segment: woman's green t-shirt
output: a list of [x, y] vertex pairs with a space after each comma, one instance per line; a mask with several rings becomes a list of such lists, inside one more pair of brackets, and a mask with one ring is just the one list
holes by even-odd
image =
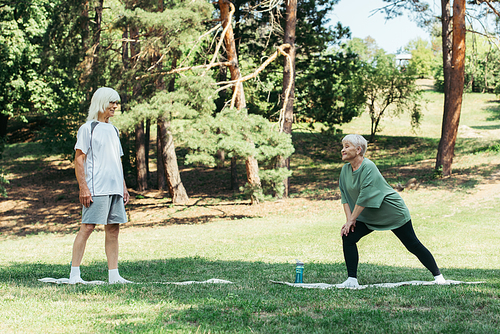
[[365, 208], [356, 220], [366, 224], [369, 229], [376, 230], [392, 230], [400, 227], [409, 221], [411, 218], [409, 211], [400, 195], [388, 184], [374, 163], [365, 157], [359, 169], [353, 171], [350, 163], [345, 164], [341, 171], [339, 183], [341, 192], [341, 198], [342, 204], [348, 203], [352, 213], [356, 204]]

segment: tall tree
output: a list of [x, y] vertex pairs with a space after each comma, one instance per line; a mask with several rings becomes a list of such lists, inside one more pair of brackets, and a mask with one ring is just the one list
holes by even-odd
[[[133, 83], [132, 94], [129, 112], [121, 118], [115, 118], [115, 124], [120, 123], [126, 129], [137, 127], [136, 134], [148, 133], [141, 129], [148, 120], [157, 121], [158, 134], [157, 138], [158, 184], [167, 183], [168, 189], [174, 203], [185, 203], [188, 199], [187, 193], [182, 184], [175, 151], [174, 139], [170, 125], [171, 120], [179, 114], [167, 105], [163, 107], [155, 103], [154, 108], [147, 104], [158, 94], [166, 93], [166, 86], [164, 82], [170, 79], [169, 93], [175, 90], [175, 80], [171, 77], [164, 77], [164, 71], [176, 66], [176, 61], [191, 47], [191, 43], [204, 27], [203, 22], [209, 19], [213, 6], [202, 0], [194, 1], [171, 1], [165, 2], [161, 0], [141, 1], [130, 1], [126, 0], [126, 7], [121, 9], [120, 18], [115, 24], [116, 28], [129, 27], [135, 31], [130, 36], [133, 64], [121, 77], [119, 82], [123, 88], [127, 88], [129, 81]], [[147, 149], [138, 145], [136, 151], [137, 155], [136, 162], [138, 174], [138, 189], [144, 189], [147, 185]], [[141, 138], [137, 144], [145, 143]], [[167, 180], [162, 180], [162, 173]], [[140, 43], [140, 48], [134, 45]]]
[[[465, 24], [466, 4], [465, 0], [453, 0], [453, 17], [451, 14], [450, 0], [441, 0], [442, 47], [443, 55], [444, 93], [445, 96], [442, 129], [442, 133], [438, 149], [435, 168], [442, 173], [443, 176], [449, 176], [452, 172], [452, 165], [459, 123], [464, 85], [465, 51], [465, 39], [466, 29]], [[383, 0], [391, 4], [383, 8], [388, 17], [401, 15], [401, 9], [412, 9], [420, 13], [428, 13], [429, 5], [423, 1], [417, 0]], [[421, 17], [428, 17], [427, 14]]]
[[[189, 198], [180, 176], [174, 142], [173, 134], [171, 128], [171, 120], [163, 115], [162, 115], [157, 118], [159, 143], [158, 149], [161, 155], [158, 172], [163, 171], [164, 173], [164, 178], [168, 187], [168, 190], [173, 202], [177, 204], [184, 204], [188, 202]], [[174, 92], [175, 88], [175, 77], [172, 77], [169, 83], [168, 90], [170, 92]], [[174, 69], [177, 65], [177, 58], [175, 54], [172, 63]]]
[[[163, 155], [163, 148], [162, 139], [159, 134], [162, 133], [162, 128], [157, 119], [157, 134], [156, 138], [157, 150], [157, 188], [162, 191], [165, 190], [166, 182], [165, 173], [165, 169]], [[156, 81], [156, 89], [161, 90], [165, 89], [164, 85], [165, 86], [163, 78], [158, 78]], [[162, 66], [162, 62], [161, 59], [158, 59], [158, 54], [153, 61], [158, 69], [161, 70]], [[158, 12], [164, 12], [164, 0], [158, 0]], [[171, 85], [174, 86], [173, 78], [171, 81]]]
[[[283, 76], [283, 90], [282, 95], [283, 103], [280, 128], [281, 131], [291, 136], [292, 132], [292, 126], [294, 118], [295, 82], [295, 61], [296, 49], [295, 45], [297, 18], [297, 0], [290, 0], [286, 2], [284, 44], [288, 44], [288, 57], [285, 57], [284, 61]], [[290, 157], [284, 158], [279, 156], [278, 167], [290, 169]], [[288, 198], [290, 183], [290, 179], [287, 177], [284, 181], [284, 191], [283, 196]]]
[[26, 122], [35, 121], [47, 122], [51, 126], [45, 126], [37, 133], [40, 139], [44, 140], [51, 149], [59, 153], [72, 154], [76, 132], [85, 117], [85, 111], [81, 103], [84, 93], [78, 79], [82, 70], [79, 65], [82, 61], [86, 50], [84, 47], [88, 38], [87, 30], [81, 28], [88, 25], [88, 17], [81, 15], [84, 9], [81, 1], [59, 0], [51, 1], [43, 0], [34, 0], [30, 1], [0, 1], [0, 97], [0, 128], [6, 129], [8, 119], [12, 118]]
[[174, 204], [184, 204], [188, 202], [189, 198], [182, 182], [178, 168], [177, 157], [175, 151], [174, 140], [170, 125], [170, 122], [163, 117], [158, 117], [158, 127], [160, 131], [159, 135], [161, 143], [163, 167], [165, 174], [168, 187], [168, 190]]
[[[456, 140], [458, 131], [461, 109], [464, 86], [465, 58], [465, 38], [466, 34], [465, 17], [465, 0], [454, 0], [453, 5], [453, 25], [452, 29], [453, 35], [452, 41], [451, 60], [449, 68], [449, 78], [447, 82], [445, 73], [445, 103], [444, 108], [442, 132], [436, 160], [436, 170], [442, 169], [442, 176], [450, 176], [452, 172], [452, 165]], [[448, 0], [442, 0], [442, 10], [444, 14], [448, 10], [446, 6], [450, 4]], [[445, 55], [444, 49], [445, 41], [443, 38], [443, 58], [445, 63]], [[445, 29], [445, 21], [443, 18], [443, 32]], [[443, 63], [444, 67], [444, 71], [447, 64]]]
[[[235, 43], [233, 30], [231, 24], [232, 16], [234, 13], [234, 5], [227, 0], [219, 0], [218, 4], [220, 9], [222, 24], [226, 32], [224, 36], [223, 36], [225, 44], [228, 63], [230, 63], [229, 68], [231, 76], [231, 80], [238, 80], [242, 78], [238, 63], [238, 57]], [[261, 183], [259, 175], [259, 168], [257, 160], [252, 156], [248, 156], [245, 162], [248, 184], [258, 193], [261, 188]], [[245, 117], [246, 113], [246, 104], [244, 90], [242, 82], [238, 82], [233, 86], [234, 96], [233, 98], [236, 109], [242, 112], [242, 117]], [[252, 194], [251, 199], [253, 204], [259, 204], [259, 196]]]
[[[144, 123], [144, 120], [140, 120], [135, 126], [135, 157], [136, 179], [136, 184], [137, 190], [141, 192], [147, 190], [147, 162], [146, 139]], [[138, 63], [140, 59], [140, 48], [139, 35], [140, 33], [138, 25], [131, 25], [131, 32], [130, 36], [133, 41], [130, 45], [130, 51], [131, 53], [130, 58], [134, 64], [130, 67], [139, 67]], [[135, 81], [133, 88], [133, 96], [138, 97], [142, 95], [142, 83], [139, 81]]]

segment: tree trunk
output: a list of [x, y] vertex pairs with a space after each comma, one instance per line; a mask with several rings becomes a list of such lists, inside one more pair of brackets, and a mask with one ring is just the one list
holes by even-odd
[[[217, 112], [220, 112], [224, 107], [227, 96], [226, 90], [224, 89], [219, 92], [219, 96], [216, 100], [215, 102], [217, 107]], [[217, 153], [218, 162], [217, 164], [217, 168], [222, 168], [224, 167], [225, 159], [225, 151], [223, 150], [218, 150]], [[219, 69], [219, 76], [218, 80], [221, 81], [227, 81], [227, 67], [225, 66], [220, 66]], [[233, 164], [231, 164], [231, 173], [233, 173]], [[233, 189], [232, 185], [231, 184], [231, 189]], [[236, 172], [235, 170], [234, 173]]]
[[[295, 58], [296, 54], [295, 41], [296, 36], [295, 36], [297, 20], [297, 0], [289, 0], [286, 4], [286, 22], [284, 38], [284, 43], [289, 45], [288, 54], [291, 59], [291, 63], [285, 58], [283, 74], [283, 89], [282, 96], [284, 100], [288, 90], [288, 98], [285, 105], [283, 105], [283, 125], [281, 131], [291, 136], [292, 132], [292, 127], [294, 115], [293, 113], [295, 81]], [[278, 159], [278, 167], [290, 169], [290, 157], [286, 158], [286, 159], [280, 156]], [[283, 197], [288, 197], [290, 184], [288, 176], [283, 182], [285, 187], [284, 190]]]
[[231, 159], [231, 190], [238, 190], [237, 168], [237, 158], [233, 156]]
[[95, 9], [96, 13], [94, 18], [95, 28], [93, 32], [93, 54], [91, 70], [90, 79], [91, 91], [95, 91], [98, 87], [103, 78], [100, 76], [102, 75], [99, 70], [99, 59], [100, 41], [102, 20], [103, 8], [103, 4], [104, 0], [98, 0]]
[[[447, 115], [450, 108], [450, 85], [451, 81], [450, 79], [452, 67], [452, 48], [453, 42], [452, 38], [451, 9], [450, 0], [441, 0], [442, 13], [441, 17], [442, 29], [442, 40], [443, 62], [444, 92], [444, 105], [442, 127], [442, 134], [445, 133]], [[443, 165], [443, 155], [445, 144], [442, 136], [437, 151], [435, 170], [439, 170]]]
[[[161, 137], [161, 132], [162, 130], [160, 125], [157, 121], [157, 134], [156, 138], [157, 150], [157, 186], [158, 190], [162, 191], [166, 189], [165, 166], [163, 159], [163, 149]], [[161, 91], [165, 89], [165, 83], [162, 76], [159, 76], [155, 83], [157, 91]], [[164, 0], [158, 0], [158, 12], [164, 12]], [[158, 63], [157, 67], [160, 71], [163, 65], [159, 60], [160, 60], [158, 55], [154, 61], [154, 63]], [[174, 59], [174, 65], [175, 63], [175, 57]]]
[[[158, 135], [160, 139], [159, 150], [161, 146], [161, 153], [166, 184], [167, 184], [168, 190], [174, 204], [184, 204], [188, 202], [189, 198], [181, 180], [175, 149], [173, 137], [170, 128], [170, 121], [168, 121], [163, 117], [158, 117], [157, 121], [158, 127]], [[168, 91], [172, 92], [175, 88], [175, 76], [170, 81], [168, 87]], [[172, 64], [172, 68], [176, 68], [177, 64], [177, 59], [175, 55]]]
[[150, 179], [149, 158], [150, 147], [151, 127], [151, 120], [147, 119], [145, 123], [145, 141], [144, 139], [145, 145], [145, 157], [146, 177], [147, 183], [148, 183]]
[[442, 167], [442, 172], [443, 176], [449, 176], [452, 172], [452, 164], [460, 117], [464, 85], [465, 55], [465, 37], [466, 33], [465, 20], [465, 0], [454, 0], [453, 7], [453, 36], [452, 53], [450, 77], [449, 96], [448, 102], [445, 98], [445, 108], [443, 122], [442, 133], [436, 161], [436, 168]]
[[[233, 30], [230, 24], [224, 39], [228, 61], [232, 63], [229, 67], [231, 75], [231, 80], [236, 80], [241, 78], [241, 73], [239, 68]], [[247, 182], [255, 189], [261, 189], [261, 183], [259, 175], [259, 168], [257, 160], [252, 156], [246, 158], [246, 162]], [[235, 8], [228, 0], [220, 0], [218, 1], [220, 9], [222, 24], [225, 29], [230, 19], [230, 10]], [[236, 89], [235, 107], [239, 110], [246, 109], [246, 104], [242, 81], [233, 86], [233, 93]], [[259, 204], [259, 199], [253, 194], [251, 197], [252, 204]]]
[[[144, 122], [141, 121], [140, 123], [136, 125], [135, 132], [136, 158], [136, 167], [137, 191], [143, 191], [147, 189], [147, 175], [146, 154], [145, 139], [144, 126]], [[130, 43], [130, 55], [133, 60], [135, 57], [139, 52], [139, 47], [138, 42], [135, 41]], [[133, 88], [133, 96], [140, 96], [142, 88], [138, 81]], [[138, 40], [138, 30], [136, 27], [132, 27], [130, 33], [131, 39]]]
[[160, 130], [159, 134], [162, 142], [162, 155], [164, 164], [165, 174], [169, 192], [170, 195], [174, 204], [184, 204], [188, 202], [189, 198], [181, 180], [176, 156], [174, 143], [172, 134], [170, 130], [170, 122], [169, 122], [162, 118], [158, 118], [158, 125]]
[[156, 139], [157, 147], [157, 178], [158, 190], [162, 191], [166, 189], [165, 168], [164, 166], [163, 155], [163, 148], [160, 134], [162, 129], [161, 128], [159, 124], [157, 124], [157, 141]]
[[90, 32], [89, 31], [89, 0], [84, 0], [83, 2], [82, 9], [83, 7], [81, 14], [80, 27], [81, 45], [83, 50], [87, 50], [88, 46], [87, 43]]
[[145, 155], [146, 157], [145, 141], [144, 124], [142, 121], [136, 125], [135, 130], [136, 159], [136, 166], [137, 186], [137, 190], [141, 192], [147, 189], [147, 173], [146, 162]]
[[[122, 145], [124, 153], [122, 160], [124, 171], [126, 174], [132, 170], [131, 164], [130, 145], [130, 133], [122, 131], [121, 133]], [[122, 37], [124, 41], [122, 44], [122, 61], [123, 69], [126, 70], [129, 68], [129, 60], [130, 62], [129, 53], [128, 42], [124, 42], [129, 39], [128, 26], [123, 29]], [[127, 112], [128, 108], [128, 82], [124, 81], [123, 85], [120, 89], [122, 93], [120, 94], [121, 100], [121, 112], [123, 113]]]
[[[0, 112], [0, 141], [5, 140], [7, 135], [7, 128], [9, 116], [4, 114]], [[1, 142], [0, 145], [1, 147]], [[0, 153], [1, 155], [1, 151]]]

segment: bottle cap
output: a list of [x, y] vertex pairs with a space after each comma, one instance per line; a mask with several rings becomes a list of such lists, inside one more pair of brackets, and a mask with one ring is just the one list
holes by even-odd
[[305, 264], [303, 262], [297, 259], [296, 260], [296, 265], [299, 266], [299, 265], [303, 266]]

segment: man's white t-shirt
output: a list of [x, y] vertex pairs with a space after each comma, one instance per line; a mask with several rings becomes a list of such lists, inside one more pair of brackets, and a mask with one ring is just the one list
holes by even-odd
[[91, 123], [97, 121], [89, 121], [80, 127], [77, 136], [77, 142], [75, 146], [75, 150], [79, 149], [86, 155], [85, 166], [85, 174], [86, 180], [91, 196], [114, 195], [118, 195], [123, 196], [124, 188], [124, 184], [123, 170], [121, 160], [123, 153], [117, 130], [112, 124], [103, 122], [98, 122], [91, 134]]

